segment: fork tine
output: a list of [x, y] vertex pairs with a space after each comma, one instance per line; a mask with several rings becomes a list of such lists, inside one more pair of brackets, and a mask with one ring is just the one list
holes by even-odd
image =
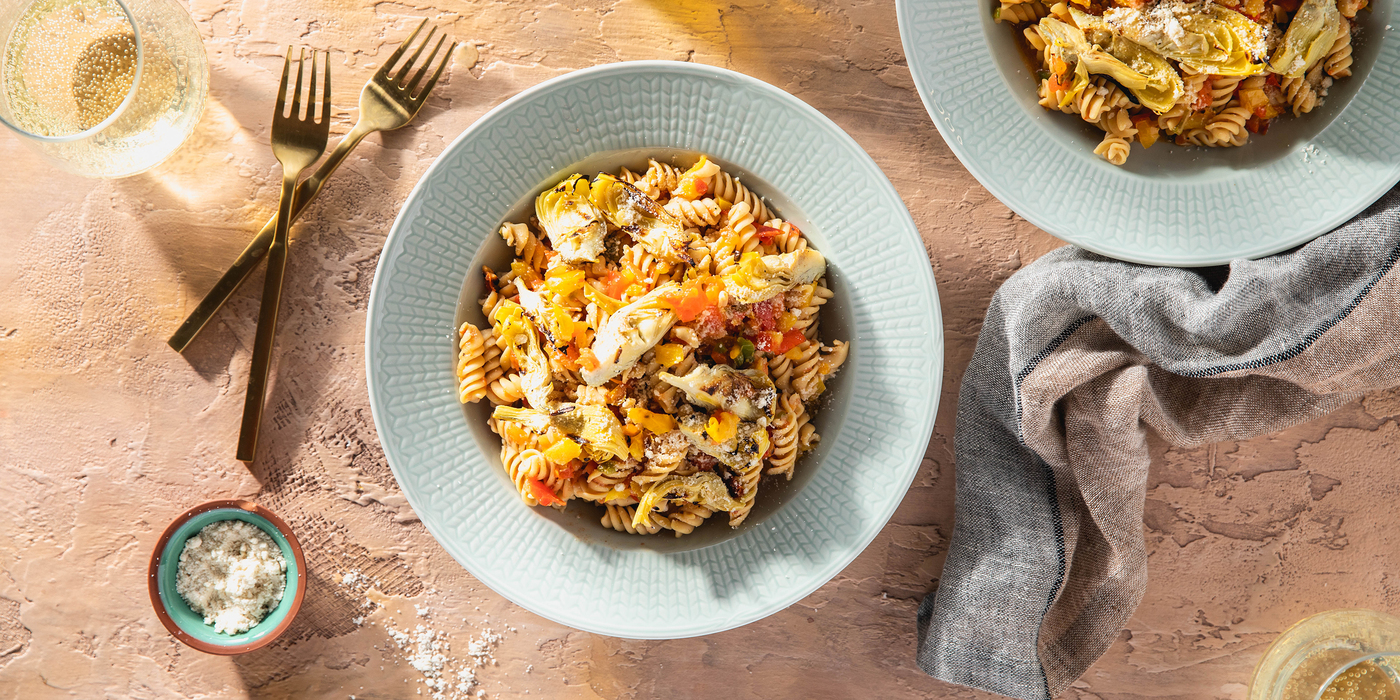
[[439, 38], [439, 39], [433, 51], [427, 58], [408, 84], [404, 88], [404, 92], [409, 95], [412, 95], [415, 88], [432, 65], [434, 60], [446, 39], [446, 33]]
[[292, 48], [289, 44], [284, 64], [284, 68], [281, 79], [277, 97], [275, 112], [276, 116], [280, 118], [284, 115], [286, 95], [287, 91], [290, 68], [290, 63]]
[[329, 59], [330, 57], [330, 51], [324, 52], [324, 80], [323, 91], [324, 93], [320, 118], [322, 123], [328, 124], [331, 107], [331, 72]]
[[406, 77], [417, 63], [422, 52], [431, 41], [436, 32], [436, 27], [432, 27], [429, 34], [425, 38], [423, 42], [419, 44], [418, 48], [400, 70], [394, 80], [396, 84], [402, 85]]
[[301, 117], [300, 111], [303, 76], [303, 72], [305, 60], [305, 51], [303, 47], [300, 51], [298, 66], [298, 71], [296, 79], [291, 110], [291, 118], [295, 120]]
[[412, 98], [415, 103], [420, 104], [424, 101], [434, 88], [446, 67], [451, 62], [451, 57], [457, 43], [454, 41], [448, 48], [446, 53], [438, 65], [437, 69], [417, 96]]
[[376, 75], [387, 76], [397, 62], [422, 29], [428, 23], [428, 19], [424, 18], [420, 24], [415, 29], [388, 58], [376, 73]]
[[309, 83], [309, 90], [307, 98], [307, 108], [306, 119], [309, 121], [314, 121], [316, 110], [316, 100], [317, 66], [316, 60], [317, 50], [313, 49], [311, 56], [311, 69]]

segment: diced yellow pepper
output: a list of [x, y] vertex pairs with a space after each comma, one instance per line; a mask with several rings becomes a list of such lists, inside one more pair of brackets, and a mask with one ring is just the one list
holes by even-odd
[[582, 452], [581, 446], [577, 443], [570, 439], [561, 439], [548, 448], [543, 453], [547, 460], [555, 464], [565, 464], [574, 459], [578, 458]]
[[718, 411], [709, 418], [706, 427], [706, 434], [717, 443], [724, 443], [736, 436], [739, 419], [737, 415], [724, 411]]
[[784, 353], [784, 356], [790, 360], [797, 361], [802, 358], [802, 351], [800, 345]]
[[630, 423], [637, 425], [655, 434], [663, 434], [676, 429], [676, 422], [670, 415], [663, 413], [655, 413], [640, 407], [633, 407], [628, 409], [627, 418]]
[[644, 437], [640, 434], [629, 437], [629, 451], [632, 458], [639, 461], [645, 456], [645, 448]]
[[569, 296], [583, 287], [585, 276], [584, 271], [569, 268], [565, 265], [549, 269], [546, 275], [545, 282], [546, 288], [553, 292], [562, 296]]
[[563, 308], [553, 307], [547, 310], [552, 319], [552, 327], [558, 331], [558, 340], [563, 343], [567, 343], [569, 339], [574, 337], [577, 331], [575, 321]]
[[657, 346], [654, 351], [654, 357], [662, 366], [668, 368], [676, 365], [685, 357], [685, 347], [679, 344], [669, 343]]
[[635, 497], [629, 488], [620, 490], [613, 488], [604, 495], [603, 500], [606, 503], [615, 501], [631, 499], [635, 500]]
[[715, 197], [714, 199], [716, 203], [719, 207], [721, 211], [728, 211], [732, 207], [732, 203], [725, 199], [720, 197]]

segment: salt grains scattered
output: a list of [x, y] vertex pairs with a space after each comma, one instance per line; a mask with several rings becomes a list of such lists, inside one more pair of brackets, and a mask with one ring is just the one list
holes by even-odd
[[[385, 627], [390, 643], [385, 652], [397, 655], [423, 677], [416, 681], [428, 689], [427, 695], [434, 700], [467, 700], [486, 697], [485, 689], [479, 688], [480, 681], [475, 674], [478, 667], [498, 665], [493, 653], [505, 637], [488, 628], [484, 628], [479, 635], [468, 640], [466, 659], [454, 659], [451, 655], [451, 644], [447, 633], [430, 627], [428, 621], [433, 619], [430, 605], [413, 604], [414, 619], [421, 621], [411, 630], [398, 629], [386, 622]], [[361, 595], [378, 586], [378, 582], [356, 570], [342, 574], [340, 582], [353, 593]], [[366, 617], [352, 618], [357, 627], [366, 623]], [[375, 604], [366, 598], [360, 607], [370, 607]], [[425, 593], [430, 596], [438, 592], [431, 588]], [[417, 689], [417, 695], [426, 695], [421, 687]], [[463, 618], [461, 623], [468, 624], [468, 618]]]

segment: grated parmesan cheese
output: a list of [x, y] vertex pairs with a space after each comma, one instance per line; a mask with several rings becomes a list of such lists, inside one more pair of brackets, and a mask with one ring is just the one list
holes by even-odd
[[219, 633], [236, 634], [246, 631], [260, 622], [282, 599], [286, 581], [286, 562], [280, 550], [270, 537], [256, 526], [243, 521], [227, 520], [208, 524], [186, 542], [179, 558], [176, 588], [181, 597]]

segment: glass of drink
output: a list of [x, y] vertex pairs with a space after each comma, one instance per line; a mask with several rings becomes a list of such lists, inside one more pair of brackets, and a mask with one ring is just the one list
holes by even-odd
[[1309, 617], [1289, 628], [1274, 641], [1256, 667], [1249, 688], [1249, 700], [1400, 700], [1400, 618], [1369, 610], [1334, 610]]
[[144, 171], [168, 157], [191, 133], [203, 112], [208, 90], [208, 63], [198, 31], [187, 12], [173, 0], [10, 0], [0, 10], [0, 121], [60, 168], [88, 177], [121, 177]]

